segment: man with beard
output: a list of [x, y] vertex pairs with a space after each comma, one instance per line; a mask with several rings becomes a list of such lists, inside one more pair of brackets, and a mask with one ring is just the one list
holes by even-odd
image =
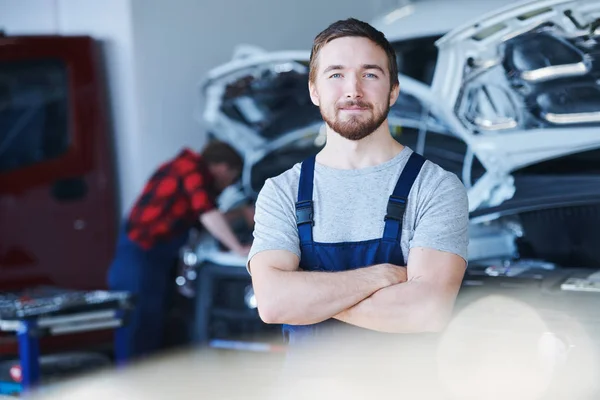
[[313, 103], [319, 107], [327, 128], [327, 143], [319, 153], [266, 182], [256, 201], [254, 240], [246, 266], [251, 274], [260, 317], [268, 324], [281, 324], [291, 351], [306, 344], [314, 344], [316, 338], [333, 339], [329, 344], [339, 343], [343, 333], [355, 343], [367, 343], [364, 338], [407, 338], [442, 331], [449, 321], [466, 266], [468, 238], [468, 204], [465, 188], [457, 177], [397, 142], [390, 134], [387, 118], [390, 107], [399, 95], [398, 72], [394, 50], [383, 34], [364, 22], [349, 19], [333, 23], [315, 38], [310, 59], [309, 91]]

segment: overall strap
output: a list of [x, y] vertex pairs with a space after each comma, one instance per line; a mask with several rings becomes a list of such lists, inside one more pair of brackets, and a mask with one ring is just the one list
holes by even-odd
[[313, 243], [312, 231], [312, 227], [314, 224], [314, 213], [312, 197], [313, 197], [313, 184], [314, 178], [315, 156], [313, 156], [303, 161], [301, 167], [301, 171], [299, 181], [297, 201], [295, 205], [297, 226], [301, 245]]
[[415, 180], [419, 173], [425, 161], [424, 157], [413, 151], [397, 182], [394, 190], [388, 201], [387, 212], [385, 218], [385, 226], [383, 236], [383, 240], [396, 242], [400, 243], [401, 237], [403, 218], [407, 203], [407, 199]]

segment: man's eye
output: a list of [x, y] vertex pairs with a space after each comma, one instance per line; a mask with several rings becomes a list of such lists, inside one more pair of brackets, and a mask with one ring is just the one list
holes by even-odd
[[332, 75], [331, 74], [330, 78], [336, 78], [341, 77], [341, 74], [339, 73], [337, 73]]
[[379, 77], [375, 74], [371, 73], [367, 73], [365, 76], [369, 78], [377, 78]]

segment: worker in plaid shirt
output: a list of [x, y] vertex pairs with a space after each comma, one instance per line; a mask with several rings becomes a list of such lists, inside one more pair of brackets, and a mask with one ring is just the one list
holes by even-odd
[[124, 290], [134, 293], [137, 298], [136, 307], [125, 330], [117, 334], [116, 345], [126, 345], [132, 357], [150, 355], [158, 350], [162, 343], [165, 311], [171, 273], [176, 264], [179, 250], [186, 241], [191, 228], [199, 223], [211, 234], [230, 250], [244, 256], [248, 255], [249, 247], [241, 244], [232, 231], [225, 217], [216, 207], [216, 197], [227, 187], [238, 179], [242, 171], [243, 161], [239, 154], [230, 146], [222, 142], [212, 141], [199, 154], [185, 148], [172, 159], [161, 165], [152, 175], [134, 204], [123, 224], [117, 245], [115, 258], [109, 270], [108, 278], [110, 290]]

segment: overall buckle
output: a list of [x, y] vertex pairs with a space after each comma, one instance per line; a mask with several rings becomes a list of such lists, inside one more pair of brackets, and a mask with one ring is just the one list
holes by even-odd
[[402, 222], [404, 214], [406, 207], [406, 203], [407, 199], [402, 197], [390, 196], [387, 206], [387, 213], [384, 220], [393, 219]]
[[313, 214], [313, 208], [312, 201], [302, 201], [296, 203], [296, 220], [298, 225], [309, 223], [309, 224], [314, 225]]

